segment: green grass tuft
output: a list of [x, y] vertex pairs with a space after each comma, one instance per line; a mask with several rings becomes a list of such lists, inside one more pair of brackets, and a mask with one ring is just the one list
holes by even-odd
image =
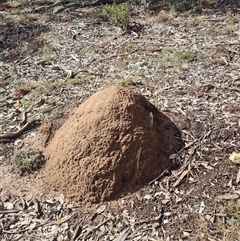
[[20, 152], [13, 157], [13, 163], [17, 170], [20, 171], [21, 174], [25, 173], [29, 173], [37, 170], [42, 165], [44, 161], [44, 157], [41, 151], [33, 149], [29, 149]]
[[122, 4], [115, 5], [117, 4], [109, 5], [105, 5], [103, 8], [103, 13], [107, 15], [107, 16], [113, 24], [122, 28], [127, 28], [129, 24], [130, 20], [130, 18], [129, 5], [126, 3], [122, 3]]

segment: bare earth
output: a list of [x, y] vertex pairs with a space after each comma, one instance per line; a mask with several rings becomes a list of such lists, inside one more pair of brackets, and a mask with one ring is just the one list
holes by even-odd
[[[0, 5], [0, 125], [1, 133], [0, 153], [1, 177], [0, 228], [1, 240], [159, 240], [216, 240], [235, 241], [240, 240], [240, 210], [239, 165], [232, 163], [228, 158], [233, 152], [240, 153], [240, 26], [239, 3], [227, 5], [217, 8], [203, 8], [202, 15], [193, 11], [177, 14], [173, 10], [153, 11], [145, 6], [135, 5], [131, 6], [131, 19], [128, 31], [112, 25], [102, 13], [102, 7], [80, 8], [69, 9], [56, 13], [61, 6], [39, 11], [32, 11], [41, 5], [41, 1], [11, 1]], [[20, 175], [15, 169], [12, 163], [12, 157], [21, 150], [31, 147], [44, 151], [54, 134], [80, 104], [94, 93], [113, 85], [119, 85], [134, 89], [144, 96], [172, 121], [179, 129], [185, 145], [184, 151], [171, 157], [178, 161], [180, 166], [147, 184], [139, 190], [112, 201], [87, 206], [66, 198], [56, 190], [46, 190], [44, 184], [46, 180], [41, 170], [25, 175]], [[12, 138], [3, 138], [3, 135], [18, 131], [19, 124], [24, 120], [24, 114], [29, 125], [23, 132]]]

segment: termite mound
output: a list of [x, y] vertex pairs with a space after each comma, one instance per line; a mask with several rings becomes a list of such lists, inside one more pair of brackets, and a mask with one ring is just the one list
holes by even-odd
[[46, 178], [47, 184], [46, 188], [56, 190], [62, 193], [68, 198], [81, 203], [99, 203], [105, 201], [113, 200], [125, 194], [136, 190], [155, 178], [171, 166], [170, 155], [176, 152], [181, 148], [180, 133], [172, 121], [155, 107], [142, 95], [131, 89], [113, 86], [94, 94], [77, 108], [74, 113], [61, 127], [55, 134], [52, 140], [45, 150], [45, 154], [47, 158], [44, 174]]

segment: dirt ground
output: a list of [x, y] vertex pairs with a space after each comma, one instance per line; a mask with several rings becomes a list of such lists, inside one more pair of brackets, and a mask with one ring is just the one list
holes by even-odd
[[[219, 7], [211, 6], [202, 6], [200, 11], [195, 7], [181, 13], [155, 3], [147, 5], [131, 5], [130, 11], [131, 15], [130, 24], [127, 30], [113, 25], [102, 12], [103, 6], [70, 8], [60, 11], [61, 5], [46, 8], [39, 8], [45, 4], [41, 1], [32, 1], [9, 1], [0, 5], [0, 126], [1, 130], [0, 158], [1, 172], [0, 233], [3, 240], [175, 240], [218, 240], [235, 241], [240, 240], [240, 213], [239, 164], [233, 163], [229, 158], [231, 154], [240, 152], [240, 62], [239, 1], [235, 1], [235, 6], [231, 1]], [[122, 86], [134, 89], [144, 96], [172, 121], [179, 129], [185, 146], [181, 153], [174, 153], [169, 157], [181, 164], [176, 168], [153, 180], [139, 190], [112, 201], [86, 206], [68, 199], [56, 190], [47, 191], [44, 187], [45, 179], [40, 169], [31, 174], [19, 175], [12, 162], [13, 156], [20, 151], [32, 148], [44, 151], [56, 132], [80, 104], [93, 94], [112, 85]], [[19, 132], [24, 124], [28, 127], [14, 137], [9, 134]]]

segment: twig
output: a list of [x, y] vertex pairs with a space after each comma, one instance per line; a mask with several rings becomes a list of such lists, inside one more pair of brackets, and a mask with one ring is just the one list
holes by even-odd
[[91, 3], [85, 3], [74, 2], [70, 0], [59, 0], [52, 4], [47, 6], [46, 5], [38, 7], [39, 8], [33, 9], [32, 13], [37, 12], [44, 10], [50, 9], [59, 5], [63, 5], [63, 7], [53, 12], [55, 13], [55, 14], [63, 11], [68, 8], [74, 7], [75, 8], [79, 7], [83, 8], [87, 7], [100, 6], [101, 4], [105, 4], [107, 3], [109, 4], [115, 2], [112, 0], [97, 0]]
[[78, 225], [75, 230], [73, 235], [71, 239], [73, 241], [77, 239], [80, 234], [82, 230], [82, 226], [80, 225]]
[[65, 68], [64, 66], [60, 65], [53, 65], [52, 69], [53, 68], [57, 68], [62, 70], [67, 73], [65, 74], [67, 75], [65, 79], [67, 80], [70, 79], [74, 77], [73, 72], [74, 71]]
[[141, 145], [137, 152], [136, 156], [137, 164], [137, 169], [139, 169], [139, 166], [140, 158], [142, 150], [142, 146]]
[[196, 143], [198, 140], [195, 140], [189, 143], [185, 146], [179, 151], [178, 150], [178, 154], [182, 152], [182, 151], [187, 149]]
[[95, 227], [91, 229], [88, 233], [89, 234], [96, 230], [106, 223], [111, 219], [109, 218], [105, 220], [101, 223]]
[[[21, 230], [14, 231], [2, 230], [4, 233], [11, 234], [16, 234], [25, 232], [31, 229], [31, 227], [26, 228]], [[34, 229], [40, 227], [40, 226], [44, 226], [46, 224], [51, 224], [51, 220], [50, 223], [48, 219], [46, 222], [35, 226]]]
[[0, 135], [0, 139], [12, 139], [18, 136], [23, 133], [23, 132], [29, 128], [29, 126], [33, 124], [36, 120], [32, 120], [32, 121], [27, 122], [22, 128], [17, 131], [9, 133], [2, 134]]
[[32, 13], [37, 12], [44, 10], [46, 10], [62, 4], [69, 3], [69, 1], [63, 0], [59, 0], [61, 1], [56, 1], [56, 2], [50, 5], [44, 5], [39, 7], [35, 9], [33, 9]]
[[[22, 114], [22, 120], [19, 125], [18, 130], [14, 132], [2, 134], [0, 136], [0, 140], [3, 139], [12, 139], [18, 136], [24, 132], [24, 131], [28, 129], [30, 125], [34, 123], [37, 120], [33, 120], [26, 123], [27, 119], [27, 113], [31, 111], [33, 107], [37, 105], [43, 101], [41, 99], [35, 103], [31, 106], [25, 111]], [[23, 125], [22, 127], [20, 126]]]
[[0, 210], [0, 214], [4, 214], [17, 213], [21, 211], [25, 211], [24, 210], [20, 210], [12, 209], [10, 210]]
[[149, 182], [149, 185], [153, 184], [153, 183], [159, 179], [166, 174], [170, 172], [169, 171], [171, 167], [169, 169], [165, 170], [154, 179], [153, 180]]

